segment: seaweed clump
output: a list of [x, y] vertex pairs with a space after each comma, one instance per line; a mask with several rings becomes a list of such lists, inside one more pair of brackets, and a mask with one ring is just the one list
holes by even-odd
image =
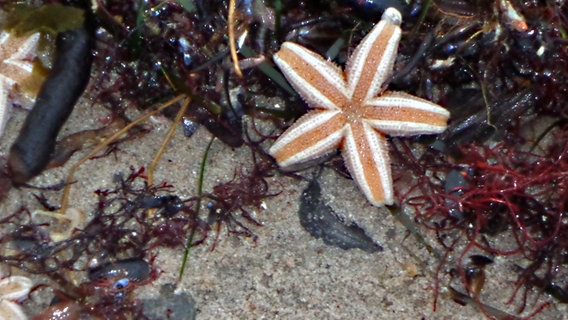
[[255, 214], [251, 213], [249, 208], [259, 209], [264, 206], [263, 201], [268, 198], [278, 195], [278, 193], [273, 193], [266, 179], [272, 175], [276, 168], [274, 162], [267, 157], [269, 156], [259, 148], [258, 143], [252, 141], [247, 137], [247, 143], [250, 147], [252, 152], [253, 167], [248, 171], [244, 169], [236, 170], [231, 180], [214, 186], [212, 192], [203, 195], [204, 199], [208, 201], [206, 205], [209, 211], [207, 219], [208, 223], [212, 225], [216, 225], [217, 239], [220, 233], [221, 226], [226, 226], [228, 233], [246, 237], [251, 237], [256, 241], [256, 236], [247, 224], [251, 224], [254, 226], [262, 226], [262, 223], [258, 221]]
[[[268, 78], [253, 67], [263, 62], [262, 55], [275, 51], [277, 47], [273, 40], [274, 34], [270, 29], [275, 27], [267, 22], [270, 12], [262, 2], [243, 3], [236, 10], [238, 19], [235, 30], [251, 59], [240, 68], [247, 68], [244, 78], [236, 76], [231, 65], [228, 46], [227, 1], [198, 2], [194, 5], [185, 7], [174, 1], [165, 2], [161, 1], [107, 1], [98, 3], [97, 15], [102, 28], [98, 35], [99, 44], [95, 62], [97, 77], [91, 88], [90, 94], [96, 102], [107, 107], [115, 114], [121, 114], [129, 107], [144, 108], [182, 93], [190, 98], [192, 102], [184, 115], [185, 121], [205, 126], [212, 134], [231, 147], [243, 146], [242, 116], [246, 113], [255, 115], [258, 99], [270, 97], [271, 91], [255, 84], [269, 82]], [[175, 109], [164, 113], [170, 118], [175, 114]]]
[[[263, 199], [273, 196], [265, 179], [274, 169], [273, 163], [264, 158], [249, 172], [242, 170], [230, 181], [218, 185], [209, 193], [183, 200], [175, 194], [173, 187], [165, 182], [150, 188], [144, 168], [136, 170], [131, 167], [129, 175], [116, 174], [114, 180], [116, 188], [95, 190], [98, 203], [87, 224], [62, 240], [56, 239], [44, 222], [34, 221], [32, 213], [23, 208], [0, 221], [0, 228], [10, 231], [0, 238], [0, 245], [5, 249], [0, 256], [0, 263], [33, 274], [42, 275], [49, 279], [46, 285], [53, 288], [54, 302], [40, 314], [46, 317], [68, 307], [79, 315], [106, 316], [114, 319], [145, 318], [142, 303], [131, 294], [135, 288], [151, 283], [160, 272], [152, 263], [160, 248], [164, 247], [188, 249], [202, 244], [215, 224], [217, 233], [212, 249], [214, 249], [222, 226], [226, 226], [231, 235], [257, 238], [246, 222], [261, 225], [248, 211], [250, 207], [260, 207]], [[208, 200], [209, 215], [202, 219], [196, 209], [203, 200]], [[43, 197], [38, 197], [42, 204], [49, 206]]]
[[[411, 60], [416, 71], [411, 72], [405, 68], [395, 78], [394, 85], [400, 87], [411, 85], [421, 89], [424, 94], [444, 103], [453, 114], [448, 129], [434, 141], [426, 137], [418, 138], [413, 141], [394, 139], [395, 174], [397, 181], [409, 184], [408, 190], [397, 192], [402, 204], [414, 213], [416, 223], [433, 231], [445, 252], [440, 254], [441, 264], [438, 270], [437, 287], [445, 270], [460, 283], [471, 301], [482, 301], [486, 270], [471, 266], [471, 256], [504, 257], [508, 268], [517, 275], [516, 287], [506, 303], [517, 303], [516, 311], [530, 317], [546, 307], [547, 301], [527, 312], [532, 289], [550, 295], [557, 303], [566, 303], [568, 299], [568, 226], [565, 215], [568, 196], [568, 150], [564, 142], [568, 136], [565, 94], [568, 90], [568, 50], [566, 46], [568, 25], [566, 4], [546, 4], [509, 1], [495, 1], [485, 7], [466, 2], [435, 1], [435, 5], [413, 29], [419, 36], [402, 43], [402, 52], [409, 52], [418, 46], [419, 58]], [[411, 151], [424, 143], [430, 145], [419, 152]], [[500, 317], [481, 307], [488, 317]]]
[[0, 263], [34, 274], [43, 275], [51, 280], [45, 284], [54, 288], [55, 300], [43, 313], [48, 314], [71, 306], [78, 314], [103, 315], [114, 319], [143, 318], [142, 304], [131, 295], [133, 289], [149, 283], [158, 277], [158, 269], [151, 264], [159, 247], [184, 247], [190, 229], [196, 229], [199, 238], [191, 244], [196, 245], [203, 241], [209, 228], [205, 221], [198, 218], [189, 203], [180, 200], [166, 183], [150, 188], [145, 183], [144, 169], [132, 170], [128, 176], [116, 175], [116, 189], [96, 190], [99, 199], [96, 210], [91, 213], [92, 219], [80, 230], [76, 230], [66, 239], [55, 241], [44, 224], [32, 220], [33, 215], [24, 208], [0, 220], [0, 228], [8, 231], [0, 238], [0, 243], [4, 249], [0, 259]]

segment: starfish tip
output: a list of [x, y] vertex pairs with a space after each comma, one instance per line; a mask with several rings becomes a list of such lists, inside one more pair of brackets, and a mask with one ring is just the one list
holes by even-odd
[[298, 49], [300, 46], [292, 42], [287, 41], [283, 43], [282, 43], [279, 51], [277, 52], [273, 55], [273, 59], [276, 63], [277, 65], [281, 66], [281, 64], [279, 64], [285, 60], [282, 55], [286, 56], [285, 52], [296, 51], [295, 49]]
[[368, 197], [368, 200], [373, 206], [378, 207], [389, 206], [393, 204], [395, 202], [392, 199], [387, 201], [388, 200], [379, 200], [369, 199]]
[[280, 49], [275, 55], [278, 55], [281, 51], [286, 50], [291, 50], [293, 51], [295, 49], [302, 49], [301, 46], [295, 43], [289, 41], [285, 41], [287, 42], [282, 43]]
[[384, 12], [381, 18], [381, 20], [385, 20], [389, 22], [394, 25], [400, 26], [402, 22], [402, 17], [401, 13], [397, 9], [393, 7], [388, 7]]

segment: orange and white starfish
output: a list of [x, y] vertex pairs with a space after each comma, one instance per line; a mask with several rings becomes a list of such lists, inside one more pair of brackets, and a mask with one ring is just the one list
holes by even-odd
[[384, 91], [393, 69], [401, 33], [400, 25], [402, 20], [400, 12], [390, 7], [384, 13], [381, 20], [361, 42], [347, 61], [345, 73], [336, 65], [317, 54], [295, 43], [285, 42], [275, 55], [274, 60], [293, 87], [314, 110], [310, 110], [281, 135], [269, 150], [280, 166], [286, 167], [302, 162], [319, 158], [341, 146], [343, 158], [352, 177], [370, 202], [377, 206], [394, 203], [392, 180], [386, 135], [399, 136], [440, 133], [446, 128], [449, 112], [440, 106], [429, 101], [401, 92]]

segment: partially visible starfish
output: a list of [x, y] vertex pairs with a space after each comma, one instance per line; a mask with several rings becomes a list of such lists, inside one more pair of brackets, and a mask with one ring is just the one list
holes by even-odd
[[[16, 37], [2, 30], [0, 33], [0, 135], [1, 135], [8, 120], [11, 109], [11, 100], [17, 97], [23, 97], [32, 100], [36, 92], [35, 83], [27, 82], [32, 74], [33, 68], [33, 62], [36, 56], [37, 45], [40, 37], [40, 33], [35, 33], [27, 37]], [[28, 85], [33, 87], [24, 86], [24, 81]]]
[[27, 318], [21, 306], [15, 301], [23, 300], [29, 293], [33, 285], [32, 281], [29, 278], [21, 276], [14, 276], [4, 277], [0, 269], [0, 319], [26, 320]]
[[394, 203], [392, 181], [386, 135], [399, 136], [440, 133], [446, 128], [449, 112], [440, 106], [429, 101], [401, 92], [384, 91], [393, 69], [401, 33], [400, 25], [402, 20], [400, 12], [391, 7], [384, 12], [381, 20], [361, 42], [347, 61], [345, 74], [339, 67], [315, 53], [295, 43], [285, 42], [273, 58], [293, 87], [314, 110], [309, 111], [280, 136], [268, 152], [284, 167], [320, 157], [341, 146], [345, 163], [354, 180], [370, 202], [377, 206]]

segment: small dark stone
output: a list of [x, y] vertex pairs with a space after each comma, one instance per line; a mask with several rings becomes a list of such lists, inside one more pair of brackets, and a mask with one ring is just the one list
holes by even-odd
[[471, 255], [469, 258], [471, 262], [473, 265], [482, 267], [487, 265], [493, 263], [493, 259], [489, 257], [482, 255]]
[[140, 203], [144, 208], [153, 209], [163, 209], [162, 214], [168, 217], [172, 216], [179, 212], [183, 207], [183, 202], [178, 196], [174, 195], [164, 195], [162, 196], [144, 196], [140, 198]]
[[316, 180], [312, 180], [302, 194], [299, 212], [300, 222], [303, 228], [315, 238], [321, 238], [326, 244], [346, 250], [354, 248], [358, 248], [367, 252], [372, 253], [382, 251], [382, 247], [375, 242], [372, 238], [366, 235], [365, 231], [354, 222], [346, 223], [345, 218], [335, 213], [332, 208], [321, 201], [321, 189], [319, 184]]
[[175, 284], [166, 284], [161, 287], [159, 296], [152, 299], [143, 299], [142, 301], [144, 305], [144, 314], [151, 320], [165, 319], [172, 320], [192, 320], [196, 318], [196, 303], [190, 294], [183, 292], [175, 294]]
[[149, 277], [151, 268], [150, 266], [145, 260], [137, 258], [133, 258], [131, 259], [127, 259], [110, 262], [99, 267], [89, 270], [89, 279], [92, 281], [97, 281], [110, 278], [117, 279], [125, 278], [134, 281], [141, 281], [145, 280]]
[[381, 15], [387, 8], [392, 7], [396, 8], [404, 17], [408, 16], [409, 6], [405, 1], [395, 0], [368, 0], [364, 1], [356, 0], [343, 0], [343, 2], [353, 8], [356, 12], [364, 17], [371, 18], [380, 18]]
[[193, 121], [187, 118], [184, 118], [183, 121], [183, 132], [185, 137], [191, 137], [197, 130], [199, 126], [199, 123]]

